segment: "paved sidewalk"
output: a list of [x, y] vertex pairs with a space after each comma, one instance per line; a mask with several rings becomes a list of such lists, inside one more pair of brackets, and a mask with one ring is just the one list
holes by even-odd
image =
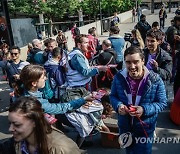
[[[180, 150], [180, 126], [176, 126], [176, 125], [172, 123], [169, 117], [169, 108], [166, 109], [166, 110], [161, 113], [160, 114], [158, 118], [157, 128], [156, 129], [156, 133], [158, 137], [179, 137], [179, 144], [172, 143], [166, 144], [165, 143], [159, 144], [153, 144], [153, 154], [162, 154], [160, 153], [167, 154], [171, 153], [174, 154], [178, 154]], [[8, 131], [8, 127], [7, 112], [4, 112], [8, 106], [9, 102], [9, 94], [8, 94], [10, 90], [8, 85], [6, 81], [2, 81], [1, 77], [0, 79], [0, 141], [11, 136]], [[103, 148], [101, 145], [101, 137], [100, 133], [97, 135], [89, 138], [89, 140], [93, 140], [94, 146], [87, 148], [88, 153], [91, 154], [111, 154], [109, 153], [116, 154], [125, 154], [124, 149], [117, 149]], [[133, 28], [136, 23], [132, 23], [131, 21], [133, 20], [130, 19], [120, 24], [120, 33], [123, 37], [125, 32], [130, 32]], [[158, 10], [155, 10], [155, 14], [151, 15], [149, 10], [143, 11], [145, 12], [143, 13], [147, 15], [147, 21], [151, 24], [155, 21], [159, 21], [158, 14]], [[170, 24], [170, 20], [174, 18], [174, 13], [169, 14], [168, 12], [168, 18], [166, 21], [166, 29]], [[168, 85], [169, 97], [170, 100], [173, 100], [172, 85]], [[74, 139], [78, 133], [73, 130], [72, 129], [71, 133], [67, 133], [67, 135]], [[101, 41], [108, 38], [109, 33], [104, 33], [103, 36], [98, 37]], [[117, 119], [106, 119], [106, 122], [111, 123], [117, 123]]]

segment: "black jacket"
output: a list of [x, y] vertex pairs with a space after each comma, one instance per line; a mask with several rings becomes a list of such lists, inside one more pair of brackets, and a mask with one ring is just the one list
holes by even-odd
[[[158, 64], [158, 67], [153, 69], [154, 72], [159, 74], [163, 81], [165, 81], [170, 80], [172, 72], [172, 57], [165, 51], [159, 47], [158, 46], [158, 51], [156, 57], [156, 59], [155, 59]], [[146, 49], [148, 48], [144, 49], [145, 61], [145, 65], [146, 65], [148, 61], [148, 57], [150, 53], [148, 49]]]
[[9, 138], [7, 139], [3, 140], [5, 141], [0, 142], [0, 154], [16, 154], [14, 144], [14, 139], [13, 138]]

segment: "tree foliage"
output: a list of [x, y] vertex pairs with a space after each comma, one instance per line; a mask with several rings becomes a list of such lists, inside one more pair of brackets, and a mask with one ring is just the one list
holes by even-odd
[[10, 13], [15, 13], [17, 12], [37, 15], [41, 13], [48, 17], [62, 17], [67, 13], [71, 15], [72, 14], [77, 11], [77, 9], [79, 5], [79, 0], [47, 0], [44, 2], [41, 0], [15, 0], [8, 3], [9, 7]]
[[77, 13], [80, 8], [83, 10], [83, 14], [88, 15], [94, 17], [98, 14], [99, 14], [99, 5], [101, 1], [101, 6], [103, 14], [110, 15], [115, 11], [120, 12], [126, 11], [134, 6], [134, 2], [131, 0], [81, 0], [81, 2], [78, 0], [45, 0], [45, 3], [41, 0], [14, 0], [9, 2], [8, 1], [10, 13], [17, 13], [15, 12], [25, 13], [31, 15], [37, 15], [41, 13], [43, 13], [46, 17], [50, 18], [54, 17], [58, 17], [60, 18], [66, 15], [75, 15], [79, 14]]

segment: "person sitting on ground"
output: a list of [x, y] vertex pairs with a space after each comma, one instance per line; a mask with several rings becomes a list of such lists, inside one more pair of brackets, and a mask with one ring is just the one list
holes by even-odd
[[131, 46], [136, 46], [140, 48], [140, 49], [144, 49], [144, 45], [145, 46], [142, 38], [140, 33], [138, 29], [134, 29], [131, 31], [132, 35], [132, 39], [130, 40], [131, 44]]
[[20, 78], [17, 82], [16, 80], [16, 85], [14, 85], [14, 91], [15, 97], [26, 96], [32, 96], [37, 98], [40, 102], [41, 103], [45, 113], [54, 114], [62, 114], [72, 110], [78, 108], [84, 104], [89, 100], [89, 101], [93, 100], [91, 94], [83, 98], [77, 99], [79, 100], [74, 100], [70, 102], [66, 103], [49, 103], [49, 101], [48, 100], [43, 98], [43, 96], [42, 92], [39, 91], [39, 89], [44, 88], [46, 79], [46, 72], [44, 68], [42, 66], [38, 65], [26, 65], [22, 70], [20, 74]]
[[9, 111], [8, 118], [10, 122], [9, 131], [13, 134], [13, 138], [11, 140], [11, 150], [8, 146], [7, 148], [8, 142], [7, 140], [3, 145], [5, 146], [0, 146], [1, 148], [0, 150], [4, 152], [3, 154], [13, 154], [26, 153], [51, 154], [58, 154], [62, 153], [69, 154], [75, 153], [73, 154], [81, 154], [84, 150], [80, 150], [73, 140], [72, 140], [66, 136], [60, 131], [51, 126], [48, 122], [44, 115], [42, 105], [38, 100], [33, 97], [20, 97], [14, 104], [10, 106]]
[[125, 41], [123, 37], [121, 36], [120, 36], [119, 32], [120, 34], [120, 29], [118, 27], [114, 26], [110, 28], [110, 37], [108, 39], [111, 41], [112, 47], [115, 51], [117, 55], [116, 63], [118, 64], [122, 63], [120, 64], [123, 64], [123, 51], [125, 43]]

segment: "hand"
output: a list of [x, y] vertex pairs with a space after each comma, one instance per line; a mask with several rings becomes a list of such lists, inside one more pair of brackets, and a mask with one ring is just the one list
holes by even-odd
[[13, 74], [14, 79], [16, 80], [20, 79], [20, 75], [19, 74], [15, 74], [14, 76]]
[[88, 109], [91, 104], [92, 106], [92, 102], [88, 102], [81, 107], [83, 107], [87, 109]]
[[130, 110], [129, 113], [131, 116], [136, 116], [141, 117], [143, 113], [144, 110], [143, 109], [141, 106], [130, 106], [136, 110], [132, 112]]
[[121, 104], [118, 109], [118, 113], [121, 115], [125, 115], [129, 112], [127, 112], [128, 110], [127, 106], [123, 104]]
[[180, 36], [178, 35], [174, 35], [174, 39], [180, 41]]
[[106, 72], [109, 67], [107, 66], [99, 65], [94, 67], [98, 68], [99, 72], [100, 71]]
[[95, 99], [92, 94], [90, 94], [84, 97], [85, 102], [86, 101], [90, 101], [90, 102], [94, 100], [95, 100]]
[[158, 63], [153, 59], [149, 62], [156, 68], [158, 67]]

